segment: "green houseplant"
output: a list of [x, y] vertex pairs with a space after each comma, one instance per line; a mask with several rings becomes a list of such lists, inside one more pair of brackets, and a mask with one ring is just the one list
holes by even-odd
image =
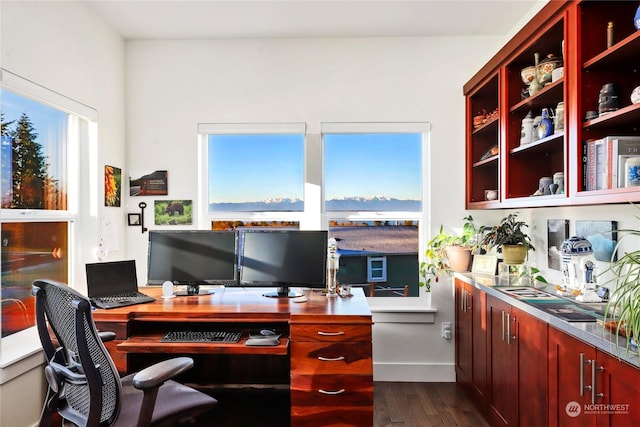
[[431, 285], [432, 281], [437, 282], [439, 276], [442, 272], [449, 273], [453, 271], [460, 272], [468, 271], [471, 261], [471, 254], [478, 244], [477, 238], [479, 230], [473, 222], [473, 218], [470, 216], [465, 217], [461, 233], [459, 235], [445, 232], [444, 227], [441, 225], [439, 232], [433, 236], [426, 246], [425, 255], [425, 260], [421, 262], [419, 272], [422, 279], [419, 283], [419, 287], [425, 287], [427, 292], [430, 292]]
[[498, 253], [502, 253], [504, 262], [508, 264], [523, 264], [529, 250], [535, 250], [530, 238], [523, 229], [529, 226], [523, 221], [517, 219], [517, 213], [512, 213], [501, 219], [499, 224], [492, 227], [481, 227], [480, 231], [484, 234], [479, 245], [488, 249], [495, 248]]
[[[616, 319], [611, 322], [605, 322], [605, 326], [614, 325], [613, 329], [616, 333], [625, 337], [627, 350], [632, 344], [633, 339], [638, 346], [638, 337], [640, 333], [640, 248], [625, 253], [616, 260], [614, 258], [623, 239], [633, 238], [640, 241], [640, 230], [634, 229], [623, 229], [618, 231], [618, 240], [613, 253], [611, 264], [602, 274], [611, 273], [613, 277], [605, 283], [615, 284], [615, 288], [611, 292], [609, 300], [605, 310], [605, 319]], [[640, 216], [635, 217], [640, 220]]]

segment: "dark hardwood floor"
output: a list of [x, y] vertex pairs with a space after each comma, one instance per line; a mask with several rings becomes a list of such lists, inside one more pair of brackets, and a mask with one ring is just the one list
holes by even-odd
[[374, 427], [427, 427], [436, 426], [443, 427], [456, 426], [479, 427], [490, 427], [456, 383], [421, 383], [399, 382], [374, 382]]

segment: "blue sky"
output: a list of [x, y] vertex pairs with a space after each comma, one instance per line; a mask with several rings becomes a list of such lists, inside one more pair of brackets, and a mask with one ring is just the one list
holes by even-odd
[[2, 89], [1, 96], [1, 107], [4, 117], [4, 122], [17, 121], [8, 126], [12, 129], [15, 129], [16, 123], [22, 113], [26, 113], [30, 120], [38, 136], [36, 140], [41, 144], [44, 154], [49, 165], [47, 173], [55, 179], [59, 179], [63, 171], [58, 170], [58, 159], [60, 147], [59, 141], [65, 141], [67, 137], [67, 113], [45, 105], [14, 93], [6, 89]]
[[401, 199], [421, 200], [421, 144], [422, 138], [421, 134], [369, 134], [365, 135], [349, 134], [325, 135], [325, 198], [329, 200], [342, 197], [358, 196], [362, 197], [385, 196]]
[[[209, 203], [260, 201], [274, 197], [303, 198], [304, 169], [303, 164], [303, 137], [299, 135], [209, 135]], [[362, 197], [385, 196], [401, 199], [421, 200], [421, 134], [378, 134], [372, 135], [338, 134], [325, 137], [325, 196], [327, 200], [335, 198], [358, 196]]]

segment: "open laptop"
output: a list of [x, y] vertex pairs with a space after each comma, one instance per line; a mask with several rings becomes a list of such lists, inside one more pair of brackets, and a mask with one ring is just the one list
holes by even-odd
[[99, 308], [108, 309], [145, 303], [154, 301], [154, 298], [138, 291], [137, 278], [135, 260], [126, 260], [124, 261], [93, 263], [86, 264], [86, 273], [88, 297], [95, 306]]

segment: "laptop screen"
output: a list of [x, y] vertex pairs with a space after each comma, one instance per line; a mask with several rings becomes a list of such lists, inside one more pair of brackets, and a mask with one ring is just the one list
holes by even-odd
[[93, 263], [86, 264], [87, 290], [89, 297], [102, 297], [138, 291], [135, 260], [124, 261]]

